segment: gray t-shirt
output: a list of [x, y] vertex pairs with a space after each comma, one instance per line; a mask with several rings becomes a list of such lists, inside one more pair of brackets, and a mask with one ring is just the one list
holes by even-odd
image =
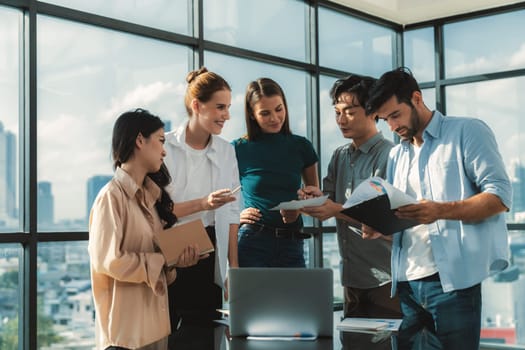
[[[327, 175], [323, 180], [323, 192], [329, 196], [335, 202], [343, 204], [357, 186], [363, 181], [373, 176], [386, 177], [386, 168], [389, 152], [394, 145], [391, 141], [385, 139], [382, 134], [378, 133], [357, 149], [350, 143], [336, 149], [333, 154], [329, 165]], [[391, 243], [382, 239], [370, 240], [365, 240], [348, 228], [348, 223], [340, 219], [336, 220], [339, 249], [342, 260], [341, 273], [341, 279], [343, 286], [366, 289], [381, 286], [391, 281], [391, 269], [390, 265]]]

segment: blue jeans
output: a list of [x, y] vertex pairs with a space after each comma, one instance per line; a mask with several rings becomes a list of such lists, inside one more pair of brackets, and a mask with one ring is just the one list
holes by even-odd
[[403, 321], [400, 328], [399, 337], [399, 345], [404, 345], [399, 349], [421, 349], [472, 350], [479, 349], [481, 321], [481, 285], [478, 284], [468, 288], [445, 293], [442, 289], [438, 274], [418, 280], [405, 282], [399, 282], [397, 287], [403, 314]]
[[304, 240], [291, 237], [278, 237], [270, 229], [258, 224], [243, 224], [239, 229], [238, 253], [239, 267], [305, 267], [304, 250]]

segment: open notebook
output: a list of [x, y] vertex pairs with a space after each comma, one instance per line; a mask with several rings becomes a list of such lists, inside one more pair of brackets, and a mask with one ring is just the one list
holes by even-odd
[[331, 269], [288, 268], [238, 268], [229, 270], [229, 310], [230, 330], [231, 336], [310, 338], [333, 335], [333, 273]]

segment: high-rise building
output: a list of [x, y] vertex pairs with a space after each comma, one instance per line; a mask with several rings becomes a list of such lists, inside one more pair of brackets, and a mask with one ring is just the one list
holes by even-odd
[[90, 220], [89, 219], [90, 211], [93, 203], [98, 193], [102, 187], [112, 179], [112, 175], [97, 175], [90, 177], [87, 181], [87, 194], [86, 217], [86, 221]]
[[514, 169], [514, 178], [512, 183], [513, 191], [513, 200], [511, 209], [512, 213], [516, 213], [525, 212], [525, 167], [520, 164], [515, 164]]
[[52, 183], [47, 181], [43, 181], [38, 183], [37, 209], [38, 223], [39, 227], [46, 226], [48, 227], [54, 224], [54, 197], [52, 193]]
[[17, 157], [16, 146], [16, 135], [4, 129], [2, 122], [0, 120], [0, 221], [9, 222], [17, 217], [17, 203], [16, 198], [17, 184], [17, 165], [16, 161]]
[[166, 132], [171, 131], [171, 126], [172, 124], [170, 120], [163, 120], [164, 126], [165, 133]]

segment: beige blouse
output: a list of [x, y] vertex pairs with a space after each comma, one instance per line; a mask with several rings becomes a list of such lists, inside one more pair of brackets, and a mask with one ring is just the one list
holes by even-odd
[[135, 349], [157, 341], [170, 334], [170, 324], [167, 291], [167, 283], [171, 283], [175, 278], [175, 269], [165, 272], [164, 266], [165, 260], [161, 253], [156, 252], [153, 240], [154, 232], [162, 229], [162, 223], [154, 207], [155, 201], [160, 195], [160, 189], [148, 176], [142, 188], [121, 168], [117, 168], [114, 177], [99, 193], [92, 208], [89, 229], [89, 240], [88, 249], [90, 258], [92, 287], [96, 314], [95, 327], [97, 349], [104, 349], [109, 346], [118, 346]]

